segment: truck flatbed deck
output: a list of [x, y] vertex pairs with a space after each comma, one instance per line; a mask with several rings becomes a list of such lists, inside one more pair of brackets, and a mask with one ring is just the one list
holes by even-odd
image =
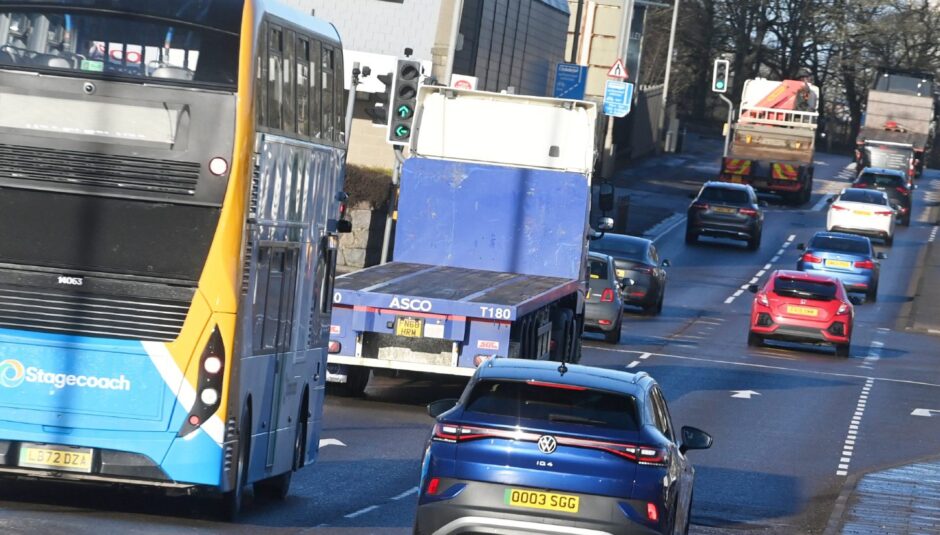
[[[381, 306], [376, 303], [357, 303], [358, 299], [373, 296], [385, 296], [385, 301], [391, 296], [423, 300], [443, 300], [470, 305], [481, 304], [515, 308], [517, 314], [523, 314], [538, 306], [544, 298], [550, 298], [557, 291], [570, 291], [570, 287], [578, 287], [578, 281], [560, 278], [499, 272], [465, 268], [394, 262], [337, 277], [335, 287], [343, 304], [367, 304], [373, 306]], [[443, 313], [456, 313], [453, 309]]]

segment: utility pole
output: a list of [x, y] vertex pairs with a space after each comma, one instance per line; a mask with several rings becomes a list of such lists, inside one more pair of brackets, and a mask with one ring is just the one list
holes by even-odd
[[576, 63], [579, 46], [580, 35], [584, 4], [584, 0], [578, 0], [577, 5], [572, 46], [572, 50], [571, 48], [569, 63]]
[[[629, 34], [632, 21], [634, 6], [634, 0], [623, 0], [623, 9], [617, 48], [617, 59], [621, 59], [626, 57], [626, 47], [629, 43]], [[601, 176], [606, 179], [612, 175], [615, 156], [613, 153], [613, 132], [614, 118], [609, 116], [607, 120], [603, 151], [602, 169]]]
[[[665, 119], [667, 111], [670, 84], [671, 66], [673, 58], [674, 45], [680, 0], [674, 0], [669, 42], [666, 63], [666, 68], [662, 96], [662, 106], [659, 118], [659, 132], [662, 133], [665, 125]], [[668, 149], [670, 144], [669, 142], [670, 138], [667, 134], [664, 150]]]

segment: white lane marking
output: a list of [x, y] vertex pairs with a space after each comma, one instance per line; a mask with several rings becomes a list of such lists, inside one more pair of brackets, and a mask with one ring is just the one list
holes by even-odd
[[734, 292], [733, 297], [737, 298], [738, 297], [742, 294], [743, 294], [744, 290], [740, 289], [739, 289]]
[[345, 514], [343, 518], [352, 519], [362, 515], [366, 514], [380, 507], [377, 505], [372, 505], [367, 507], [346, 515]]
[[935, 413], [940, 413], [940, 410], [918, 408], [911, 412], [911, 416], [915, 416], [932, 417], [932, 413], [937, 412]]
[[791, 234], [783, 244], [771, 261], [755, 274], [755, 276], [746, 284], [742, 285], [739, 291], [736, 291], [730, 296], [724, 300], [724, 304], [732, 304], [736, 298], [740, 296], [743, 292], [741, 290], [748, 290], [749, 286], [758, 283], [761, 277], [762, 277], [766, 274], [768, 270], [772, 269], [774, 263], [779, 260], [780, 256], [784, 254], [786, 248], [791, 245], [796, 238], [796, 234]]
[[[940, 388], [940, 383], [934, 383], [885, 377], [873, 377], [865, 375], [831, 372], [782, 366], [778, 366], [748, 362], [739, 362], [715, 359], [708, 357], [695, 357], [663, 353], [653, 353], [654, 356], [708, 364], [717, 364], [766, 370], [771, 370], [789, 372], [801, 375], [860, 379], [884, 382], [894, 384], [899, 384]], [[626, 354], [635, 354], [639, 352], [591, 344], [586, 346], [594, 350]]]
[[840, 458], [836, 473], [837, 476], [847, 476], [849, 467], [854, 450], [857, 433], [865, 410], [865, 402], [862, 397], [867, 395], [874, 383], [874, 379], [868, 378], [865, 383], [854, 413], [843, 447], [842, 457]]
[[634, 361], [632, 361], [628, 366], [627, 364], [627, 368], [633, 368], [639, 365], [640, 363], [640, 361], [636, 360]]
[[735, 299], [734, 295], [729, 297], [724, 300], [725, 305], [726, 304], [731, 304]]
[[645, 233], [648, 239], [655, 243], [670, 233], [674, 229], [685, 222], [686, 216], [680, 213], [676, 213], [661, 222], [655, 226], [647, 233]]
[[787, 242], [784, 245], [784, 247], [788, 246], [788, 244], [793, 242], [796, 238], [796, 236], [794, 233], [787, 238]]
[[749, 281], [749, 285], [752, 284], [756, 284], [759, 280], [759, 276], [755, 276]]
[[783, 255], [785, 251], [782, 247], [781, 249], [778, 250], [776, 254], [779, 256]]
[[340, 440], [333, 438], [327, 438], [319, 440], [319, 448], [323, 448], [329, 446], [339, 446], [344, 447], [347, 445]]
[[419, 492], [419, 488], [416, 486], [402, 493], [391, 498], [391, 500], [395, 501], [400, 500], [409, 496], [415, 494]]
[[764, 270], [768, 270], [772, 269], [772, 263], [767, 263], [763, 268]]
[[771, 263], [775, 263], [779, 260], [780, 256], [781, 255], [775, 255], [775, 256], [771, 258]]
[[938, 227], [936, 226], [935, 225], [931, 232], [928, 241], [928, 243], [933, 243], [935, 240], [937, 236], [938, 231]]
[[755, 391], [751, 390], [746, 390], [742, 391], [731, 391], [734, 393], [730, 396], [733, 398], [744, 399], [751, 399], [753, 395], [760, 396], [761, 394]]
[[823, 194], [819, 201], [811, 208], [811, 211], [820, 211], [826, 207], [829, 198], [829, 194]]
[[646, 352], [639, 356], [639, 359], [644, 360], [648, 359], [652, 354], [648, 352]]

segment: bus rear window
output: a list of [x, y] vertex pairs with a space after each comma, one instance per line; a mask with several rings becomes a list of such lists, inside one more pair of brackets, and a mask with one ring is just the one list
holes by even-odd
[[73, 74], [85, 77], [114, 77], [184, 85], [198, 84], [221, 85], [231, 87], [236, 85], [239, 41], [236, 35], [204, 27], [192, 26], [182, 22], [84, 10], [75, 12], [27, 10], [0, 10], [0, 67]]
[[537, 420], [627, 431], [636, 431], [638, 419], [636, 401], [632, 396], [591, 389], [578, 390], [510, 380], [483, 380], [476, 385], [471, 393], [465, 411], [530, 420]]

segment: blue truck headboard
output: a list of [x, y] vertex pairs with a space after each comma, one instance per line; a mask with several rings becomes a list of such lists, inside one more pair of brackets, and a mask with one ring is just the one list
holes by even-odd
[[422, 158], [409, 158], [403, 165], [394, 252], [394, 261], [447, 266], [573, 279], [579, 279], [585, 253], [590, 183], [585, 175], [572, 172], [520, 168]]

